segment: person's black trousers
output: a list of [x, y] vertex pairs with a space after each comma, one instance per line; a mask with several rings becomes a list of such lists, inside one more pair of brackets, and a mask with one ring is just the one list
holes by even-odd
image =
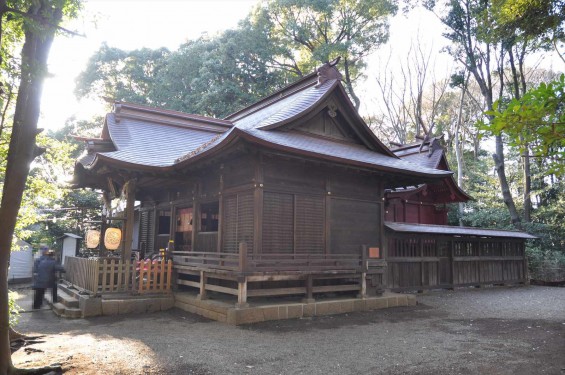
[[[34, 290], [34, 294], [33, 309], [40, 309], [43, 303], [46, 288], [35, 288]], [[52, 293], [52, 304], [57, 303], [57, 283], [56, 283], [51, 287]]]
[[45, 292], [45, 288], [34, 288], [34, 294], [33, 309], [40, 309], [42, 305]]
[[58, 302], [57, 297], [57, 283], [55, 282], [52, 286], [52, 304], [54, 304]]

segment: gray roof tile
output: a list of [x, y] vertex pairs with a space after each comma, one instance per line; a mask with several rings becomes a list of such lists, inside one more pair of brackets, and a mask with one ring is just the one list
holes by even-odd
[[396, 232], [430, 234], [440, 234], [458, 236], [496, 237], [514, 238], [533, 239], [538, 238], [525, 232], [502, 230], [488, 229], [469, 227], [464, 227], [440, 225], [420, 224], [385, 222], [385, 226]]
[[195, 150], [216, 137], [219, 133], [201, 130], [158, 124], [150, 122], [125, 118], [116, 123], [113, 113], [109, 114], [107, 120], [108, 129], [112, 140], [118, 151], [100, 153], [104, 156], [121, 161], [148, 166], [164, 167], [174, 165], [177, 159]]

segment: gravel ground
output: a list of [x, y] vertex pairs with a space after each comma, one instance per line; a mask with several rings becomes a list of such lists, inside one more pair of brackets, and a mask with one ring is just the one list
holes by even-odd
[[18, 329], [24, 333], [45, 335], [44, 342], [24, 347], [13, 354], [14, 363], [21, 368], [61, 362], [67, 374], [529, 374], [565, 374], [565, 288], [530, 286], [526, 287], [503, 287], [432, 292], [418, 296], [418, 306], [306, 319], [271, 322], [235, 327], [208, 320], [177, 309], [153, 314], [73, 320], [60, 319], [48, 310], [22, 313]]

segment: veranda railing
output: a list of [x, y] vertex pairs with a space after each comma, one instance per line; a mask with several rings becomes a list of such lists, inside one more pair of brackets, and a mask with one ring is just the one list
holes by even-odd
[[131, 293], [167, 293], [171, 291], [172, 261], [153, 261], [149, 260], [135, 261], [124, 261], [114, 258], [98, 258], [92, 259], [72, 257], [66, 257], [65, 264], [66, 273], [64, 275], [65, 280], [92, 294], [133, 292]]

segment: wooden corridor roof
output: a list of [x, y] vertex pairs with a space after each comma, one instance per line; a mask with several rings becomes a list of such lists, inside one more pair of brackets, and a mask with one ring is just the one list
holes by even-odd
[[525, 239], [534, 239], [539, 238], [525, 232], [505, 230], [485, 229], [481, 228], [440, 225], [403, 223], [393, 222], [385, 222], [385, 226], [395, 232], [425, 234], [463, 236], [488, 237], [518, 238]]

